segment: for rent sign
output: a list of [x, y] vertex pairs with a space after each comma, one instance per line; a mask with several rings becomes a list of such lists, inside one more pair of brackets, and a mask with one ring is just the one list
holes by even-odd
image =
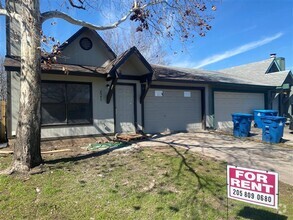
[[268, 207], [274, 208], [278, 208], [278, 174], [273, 172], [264, 171], [239, 167], [232, 166], [228, 165], [227, 168], [227, 186], [228, 198], [230, 198], [247, 202]]

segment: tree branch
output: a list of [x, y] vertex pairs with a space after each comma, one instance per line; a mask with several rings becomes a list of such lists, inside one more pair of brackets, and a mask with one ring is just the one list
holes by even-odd
[[1, 9], [0, 7], [0, 15], [2, 15], [10, 17], [15, 19], [19, 21], [21, 20], [21, 16], [17, 13], [13, 12], [9, 12], [5, 9]]
[[1, 7], [0, 8], [0, 15], [4, 15], [8, 16], [8, 14], [7, 10], [6, 10]]
[[140, 7], [138, 8], [142, 9], [146, 8], [150, 6], [161, 4], [165, 4], [170, 7], [172, 8], [176, 8], [175, 7], [169, 4], [167, 0], [155, 0], [153, 1], [149, 1], [151, 2], [147, 3]]
[[73, 2], [73, 0], [68, 0], [70, 4], [72, 7], [85, 10], [85, 7], [83, 5], [83, 1], [79, 0], [80, 4], [81, 5], [78, 5]]
[[42, 23], [49, 19], [55, 18], [59, 18], [68, 21], [68, 22], [73, 24], [82, 26], [87, 27], [94, 30], [104, 30], [111, 29], [115, 28], [122, 23], [130, 16], [133, 11], [131, 8], [127, 14], [120, 19], [114, 23], [109, 25], [101, 26], [96, 25], [80, 20], [73, 18], [67, 14], [62, 12], [56, 11], [51, 11], [45, 12], [41, 14], [41, 21]]
[[[169, 7], [173, 7], [165, 0], [154, 0], [141, 6], [137, 5], [139, 7], [135, 8], [135, 7], [129, 10], [127, 14], [117, 21], [115, 23], [107, 25], [101, 26], [90, 23], [80, 20], [74, 18], [67, 14], [63, 12], [57, 11], [50, 11], [42, 13], [41, 16], [42, 17], [41, 21], [43, 24], [46, 20], [54, 18], [59, 18], [68, 21], [68, 22], [73, 24], [82, 26], [87, 27], [91, 29], [98, 30], [106, 30], [115, 28], [125, 21], [136, 9], [144, 9], [150, 6], [156, 5], [159, 4], [165, 4], [169, 6]], [[73, 0], [69, 0], [70, 4]]]

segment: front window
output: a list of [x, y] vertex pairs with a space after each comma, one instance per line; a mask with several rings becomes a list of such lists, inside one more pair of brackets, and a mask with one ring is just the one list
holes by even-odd
[[47, 81], [43, 81], [42, 84], [42, 125], [62, 125], [67, 124], [71, 125], [74, 124], [88, 124], [92, 123], [92, 108], [91, 87], [90, 83], [59, 82]]

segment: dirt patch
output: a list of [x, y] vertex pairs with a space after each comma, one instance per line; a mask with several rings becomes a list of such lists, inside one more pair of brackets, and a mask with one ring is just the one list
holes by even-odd
[[[112, 137], [80, 137], [78, 138], [70, 138], [54, 140], [43, 140], [41, 143], [41, 151], [43, 152], [47, 152], [54, 151], [51, 153], [52, 154], [48, 153], [42, 155], [44, 159], [49, 158], [62, 158], [71, 157], [88, 154], [92, 152], [87, 149], [87, 148], [90, 144], [101, 143], [106, 143], [112, 141]], [[15, 139], [13, 139], [9, 141], [9, 145], [5, 148], [1, 149], [3, 150], [8, 151], [13, 151], [14, 146], [15, 142]]]

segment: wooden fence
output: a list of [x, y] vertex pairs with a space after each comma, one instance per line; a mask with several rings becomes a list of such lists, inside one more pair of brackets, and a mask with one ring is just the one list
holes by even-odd
[[0, 130], [0, 143], [6, 142], [6, 102], [4, 101], [0, 101], [0, 117], [1, 121]]

